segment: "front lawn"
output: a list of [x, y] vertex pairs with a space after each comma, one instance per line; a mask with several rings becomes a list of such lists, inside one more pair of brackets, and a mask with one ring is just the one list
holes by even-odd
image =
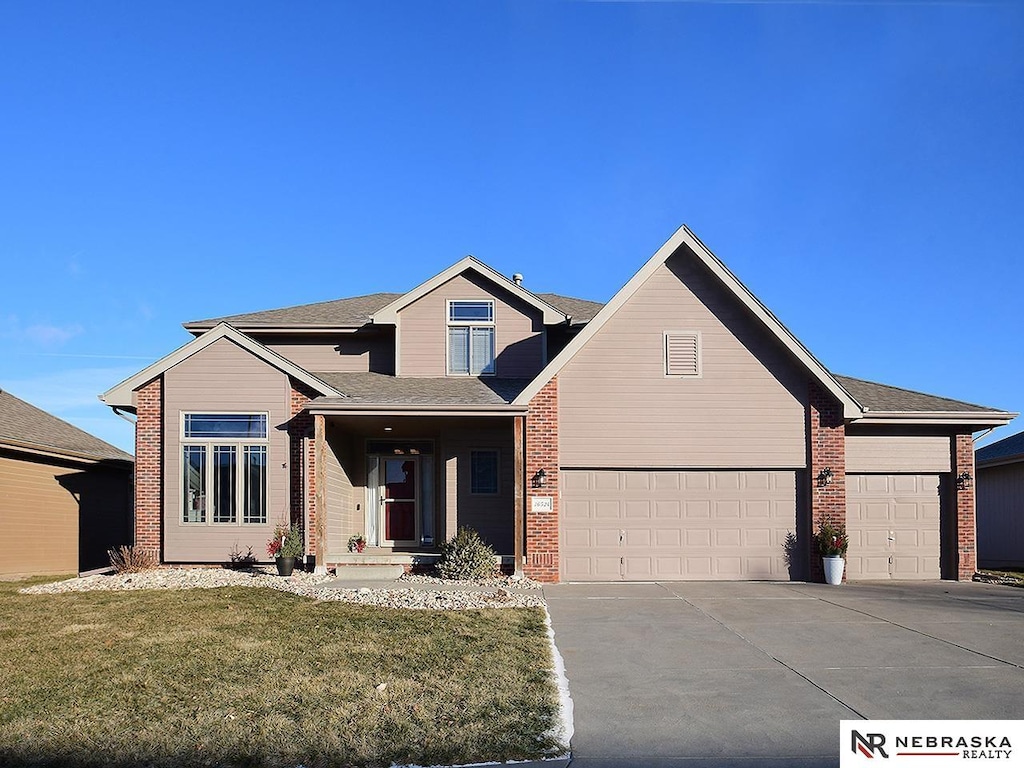
[[0, 766], [21, 766], [326, 766], [471, 763], [488, 760], [538, 758], [558, 747], [546, 735], [557, 719], [557, 695], [553, 681], [542, 609], [498, 609], [458, 612], [395, 610], [312, 600], [270, 590], [251, 588], [23, 595], [16, 592], [26, 581], [0, 584]]

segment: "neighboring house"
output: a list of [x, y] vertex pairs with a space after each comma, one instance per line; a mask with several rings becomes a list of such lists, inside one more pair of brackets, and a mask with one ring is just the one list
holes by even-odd
[[3, 553], [0, 557], [0, 576], [77, 573], [108, 566], [107, 549], [132, 542], [132, 456], [52, 415], [0, 390], [0, 526]]
[[977, 475], [977, 521], [979, 566], [987, 568], [1024, 568], [1024, 431], [981, 448], [976, 453]]
[[[972, 431], [1007, 423], [1015, 414], [831, 374], [685, 226], [675, 233], [606, 305], [550, 294], [536, 294], [469, 256], [405, 294], [384, 293], [184, 324], [196, 339], [101, 395], [106, 404], [137, 413], [136, 541], [171, 563], [222, 562], [236, 549], [261, 555], [275, 524], [289, 519], [303, 524], [316, 566], [429, 560], [460, 525], [475, 528], [512, 565], [539, 580], [820, 578], [820, 559], [811, 555], [810, 534], [824, 518], [846, 522], [850, 532], [849, 579], [969, 578], [975, 569], [973, 488], [954, 479], [974, 472]], [[359, 532], [370, 541], [366, 553], [350, 555], [345, 544]]]

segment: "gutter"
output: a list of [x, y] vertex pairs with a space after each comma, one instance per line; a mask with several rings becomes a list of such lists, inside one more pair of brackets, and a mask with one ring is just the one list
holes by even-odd
[[1019, 415], [1018, 413], [989, 411], [979, 412], [937, 412], [879, 411], [870, 410], [861, 418], [855, 421], [859, 424], [930, 424], [977, 425], [982, 428], [1001, 426], [1007, 424]]
[[89, 465], [100, 464], [107, 462], [114, 462], [133, 463], [134, 457], [95, 456], [81, 452], [59, 449], [55, 449], [35, 444], [11, 440], [3, 440], [0, 444], [0, 448], [6, 448], [21, 452], [44, 457], [60, 459]]
[[311, 415], [332, 415], [347, 414], [365, 416], [454, 416], [458, 415], [477, 416], [502, 416], [506, 417], [527, 412], [529, 406], [496, 405], [474, 405], [456, 404], [449, 406], [438, 404], [402, 404], [390, 405], [386, 404], [340, 403], [314, 403], [308, 405], [306, 409]]

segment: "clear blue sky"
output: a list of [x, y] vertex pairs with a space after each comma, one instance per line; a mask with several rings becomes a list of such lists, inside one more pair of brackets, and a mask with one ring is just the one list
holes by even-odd
[[1024, 205], [1024, 3], [1004, 2], [408, 2], [8, 2], [0, 13], [0, 386], [128, 450], [133, 430], [95, 400], [97, 394], [188, 340], [181, 321], [387, 290], [405, 290], [470, 252], [505, 273], [523, 272], [529, 288], [606, 301], [681, 222], [686, 222], [832, 371], [1024, 412], [1021, 300]]

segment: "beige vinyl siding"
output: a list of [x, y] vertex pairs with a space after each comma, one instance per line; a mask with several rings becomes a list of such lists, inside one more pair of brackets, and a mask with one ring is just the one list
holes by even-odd
[[[470, 430], [452, 430], [444, 433], [446, 532], [447, 537], [453, 536], [458, 527], [467, 526], [474, 529], [500, 555], [511, 555], [513, 551], [514, 456], [511, 428], [484, 428]], [[495, 494], [471, 494], [471, 452], [479, 450], [497, 450], [499, 454], [499, 492]]]
[[543, 368], [544, 330], [541, 312], [473, 273], [465, 273], [448, 281], [399, 312], [397, 336], [398, 373], [403, 376], [422, 377], [444, 377], [447, 373], [447, 331], [448, 325], [447, 304], [449, 300], [470, 300], [493, 299], [495, 323], [495, 376], [526, 379], [534, 376]]
[[846, 472], [851, 473], [870, 472], [893, 473], [905, 472], [942, 473], [951, 471], [951, 439], [947, 436], [913, 436], [847, 435], [846, 440]]
[[70, 491], [61, 485], [61, 481], [81, 471], [30, 460], [24, 460], [0, 456], [0, 528], [3, 532], [3, 555], [0, 559], [0, 575], [69, 574], [77, 572], [79, 567], [78, 503]]
[[327, 439], [326, 462], [326, 490], [324, 500], [326, 507], [328, 557], [348, 555], [347, 544], [349, 538], [356, 533], [364, 533], [365, 482], [356, 481], [351, 438], [328, 422], [326, 434]]
[[980, 567], [992, 568], [1024, 566], [1024, 461], [1011, 464], [976, 469], [977, 519], [976, 517], [978, 557]]
[[388, 332], [371, 334], [357, 332], [355, 333], [328, 337], [313, 335], [306, 337], [276, 336], [258, 337], [267, 347], [308, 371], [315, 372], [365, 372], [394, 373], [394, 336]]
[[[244, 554], [250, 546], [258, 559], [267, 560], [266, 544], [277, 524], [289, 520], [289, 447], [287, 424], [290, 418], [290, 388], [287, 376], [227, 339], [220, 339], [167, 371], [164, 376], [164, 559], [170, 562], [225, 562], [236, 547]], [[182, 412], [268, 412], [267, 525], [233, 525], [185, 524], [181, 522], [182, 490], [181, 416]]]
[[[780, 346], [696, 260], [675, 256], [659, 268], [559, 373], [560, 461], [566, 467], [597, 467], [792, 468], [806, 465], [805, 411], [807, 376]], [[682, 330], [700, 334], [701, 377], [668, 378], [665, 371], [664, 333]]]

